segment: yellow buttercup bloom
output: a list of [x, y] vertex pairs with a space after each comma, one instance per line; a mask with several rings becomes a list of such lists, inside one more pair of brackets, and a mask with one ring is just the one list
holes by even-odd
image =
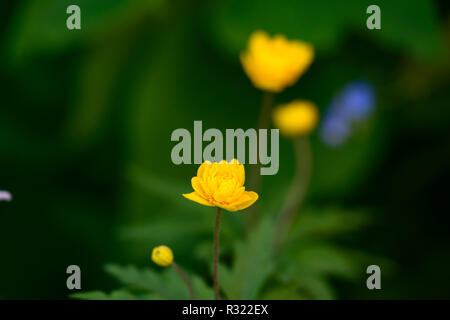
[[254, 86], [262, 90], [273, 92], [280, 92], [288, 86], [295, 84], [300, 76], [304, 73], [311, 63], [314, 57], [314, 49], [312, 45], [299, 40], [289, 40], [282, 35], [276, 35], [271, 38], [265, 31], [256, 31], [251, 34], [248, 45], [247, 50], [241, 54], [240, 58], [245, 72], [252, 82]]
[[162, 245], [154, 248], [152, 252], [152, 258], [153, 262], [160, 266], [165, 267], [170, 266], [173, 262], [174, 257], [172, 251], [169, 247]]
[[246, 191], [244, 186], [245, 178], [245, 173], [244, 166], [235, 159], [227, 163], [224, 159], [218, 163], [212, 163], [208, 161], [204, 162], [199, 168], [197, 172], [197, 176], [192, 178], [191, 182], [194, 192], [182, 195], [186, 198], [206, 206], [216, 206], [232, 212], [245, 209], [254, 203], [258, 198], [258, 194], [251, 191]]
[[276, 127], [280, 129], [281, 134], [291, 137], [310, 134], [316, 127], [319, 119], [319, 114], [316, 105], [310, 101], [302, 100], [296, 100], [290, 103], [278, 106], [273, 113], [273, 120]]

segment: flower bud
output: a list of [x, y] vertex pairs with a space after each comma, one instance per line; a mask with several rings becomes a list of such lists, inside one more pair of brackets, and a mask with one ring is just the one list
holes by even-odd
[[158, 265], [164, 267], [170, 266], [173, 262], [173, 253], [172, 251], [169, 247], [162, 245], [154, 248], [152, 252], [152, 261]]
[[276, 127], [280, 129], [280, 133], [286, 136], [293, 137], [309, 134], [316, 128], [319, 116], [317, 108], [315, 104], [309, 101], [303, 100], [296, 100], [287, 104], [278, 106], [273, 113], [273, 120]]

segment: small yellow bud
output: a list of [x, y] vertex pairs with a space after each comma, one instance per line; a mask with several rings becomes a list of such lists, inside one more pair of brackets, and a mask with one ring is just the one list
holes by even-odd
[[173, 260], [173, 253], [172, 251], [169, 247], [162, 245], [161, 246], [155, 247], [152, 252], [152, 258], [153, 262], [160, 266], [165, 267], [169, 266], [172, 264]]
[[273, 113], [273, 120], [276, 127], [280, 129], [280, 133], [289, 137], [294, 137], [302, 135], [306, 135], [312, 132], [316, 128], [319, 117], [319, 113], [315, 104], [309, 101], [303, 100], [296, 100], [290, 103], [278, 106]]

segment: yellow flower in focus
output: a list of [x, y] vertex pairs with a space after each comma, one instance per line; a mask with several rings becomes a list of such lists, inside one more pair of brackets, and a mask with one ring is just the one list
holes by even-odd
[[273, 120], [276, 127], [279, 128], [281, 133], [286, 136], [292, 137], [309, 134], [316, 128], [319, 118], [319, 114], [316, 105], [310, 101], [302, 100], [296, 100], [290, 103], [278, 106], [273, 113]]
[[192, 178], [191, 182], [194, 192], [182, 195], [186, 198], [206, 206], [216, 206], [232, 212], [245, 209], [254, 203], [258, 198], [258, 194], [251, 191], [245, 191], [244, 183], [245, 181], [245, 173], [244, 166], [235, 159], [227, 163], [224, 159], [218, 163], [213, 163], [206, 161], [200, 166], [197, 172], [197, 176]]
[[169, 247], [162, 245], [154, 248], [152, 252], [152, 258], [153, 262], [160, 266], [165, 267], [170, 266], [173, 262], [174, 257], [172, 251]]
[[245, 72], [252, 82], [254, 86], [262, 90], [273, 92], [280, 92], [288, 86], [295, 84], [300, 76], [304, 73], [311, 63], [314, 57], [314, 49], [312, 45], [299, 40], [289, 40], [282, 35], [275, 35], [272, 39], [265, 31], [256, 31], [251, 34], [248, 45], [247, 50], [239, 55]]

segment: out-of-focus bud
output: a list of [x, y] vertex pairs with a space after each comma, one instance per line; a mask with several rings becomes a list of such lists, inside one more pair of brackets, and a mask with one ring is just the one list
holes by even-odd
[[309, 101], [303, 100], [296, 100], [290, 103], [278, 106], [273, 113], [273, 120], [276, 127], [279, 128], [281, 134], [290, 137], [300, 136], [309, 134], [316, 128], [319, 117], [319, 113], [315, 104]]

